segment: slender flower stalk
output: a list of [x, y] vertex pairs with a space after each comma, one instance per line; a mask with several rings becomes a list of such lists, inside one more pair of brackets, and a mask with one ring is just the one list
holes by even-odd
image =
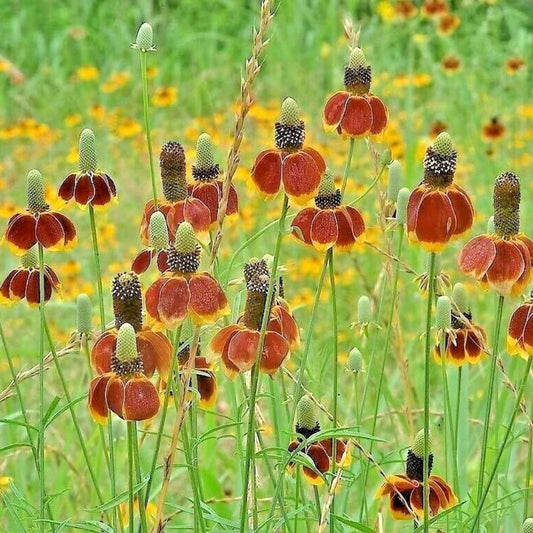
[[[137, 436], [137, 426], [135, 421], [127, 421], [128, 439], [130, 441], [130, 446], [133, 457], [133, 461], [135, 472], [135, 476], [136, 484], [140, 484], [142, 480], [140, 463], [138, 439]], [[139, 490], [137, 497], [138, 502], [140, 523], [142, 533], [148, 533], [148, 530], [145, 505], [143, 505], [144, 496], [142, 486]], [[133, 524], [133, 515], [129, 518]]]
[[355, 142], [355, 138], [351, 136], [349, 143], [348, 153], [346, 161], [345, 166], [342, 182], [341, 193], [341, 199], [344, 195], [347, 183], [348, 176], [350, 172], [351, 165], [354, 148]]
[[243, 533], [246, 529], [246, 521], [247, 517], [250, 471], [253, 466], [255, 425], [255, 405], [259, 381], [260, 359], [263, 352], [267, 326], [270, 315], [271, 306], [277, 274], [282, 242], [285, 234], [285, 221], [289, 206], [288, 197], [284, 194], [283, 204], [279, 218], [278, 229], [278, 234], [275, 247], [267, 295], [261, 323], [260, 336], [254, 365], [252, 369], [251, 378], [248, 407], [248, 419], [246, 441], [243, 492], [240, 515], [240, 532]]

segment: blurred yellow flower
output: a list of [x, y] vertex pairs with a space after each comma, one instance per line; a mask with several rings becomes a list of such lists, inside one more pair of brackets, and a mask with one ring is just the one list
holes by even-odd
[[149, 79], [153, 79], [159, 73], [159, 69], [158, 68], [153, 66], [149, 66], [146, 71], [147, 73], [147, 78]]
[[391, 2], [385, 0], [377, 3], [376, 12], [381, 19], [386, 22], [391, 21], [395, 16], [395, 10]]
[[456, 14], [449, 13], [440, 17], [437, 24], [437, 31], [442, 35], [450, 35], [459, 27], [460, 23], [460, 19]]
[[65, 118], [65, 125], [71, 127], [78, 125], [82, 120], [82, 118], [81, 114], [77, 113], [70, 113], [72, 114], [68, 114]]
[[78, 68], [75, 74], [76, 79], [80, 81], [91, 81], [95, 80], [99, 78], [99, 70], [93, 65], [86, 65]]
[[120, 120], [116, 126], [114, 130], [116, 135], [121, 138], [126, 138], [134, 136], [140, 133], [142, 130], [141, 126], [138, 122], [131, 118], [126, 117]]
[[[147, 520], [150, 525], [154, 524], [157, 513], [157, 506], [150, 501], [146, 507], [146, 514]], [[129, 502], [121, 503], [119, 507], [123, 525], [126, 527], [129, 522]], [[137, 498], [134, 502], [134, 517], [139, 511], [139, 506]]]
[[2, 492], [6, 492], [9, 490], [9, 486], [13, 478], [8, 476], [0, 476], [0, 493]]
[[155, 106], [165, 107], [173, 105], [177, 100], [177, 95], [178, 93], [176, 87], [159, 87], [155, 92], [153, 98], [153, 102]]
[[122, 71], [124, 72], [113, 72], [109, 77], [102, 85], [102, 92], [107, 93], [112, 93], [118, 90], [126, 85], [129, 81], [132, 75], [128, 72]]
[[320, 57], [322, 58], [326, 58], [330, 55], [331, 51], [331, 46], [329, 43], [325, 42], [323, 43], [322, 43], [320, 51]]

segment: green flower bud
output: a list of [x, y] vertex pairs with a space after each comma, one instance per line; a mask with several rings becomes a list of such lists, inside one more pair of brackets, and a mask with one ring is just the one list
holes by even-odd
[[202, 133], [198, 138], [197, 142], [196, 161], [196, 166], [200, 169], [211, 168], [214, 164], [214, 153], [212, 141], [210, 136], [206, 133]]
[[154, 212], [150, 218], [149, 227], [149, 233], [150, 245], [157, 250], [161, 250], [168, 247], [169, 243], [169, 234], [165, 216], [159, 211]]
[[79, 170], [84, 173], [95, 172], [97, 167], [97, 160], [95, 136], [92, 130], [87, 128], [82, 131], [79, 138]]
[[311, 430], [316, 426], [317, 422], [317, 412], [316, 405], [308, 395], [304, 395], [299, 399], [297, 406], [297, 423], [300, 428]]
[[178, 252], [182, 254], [192, 253], [196, 250], [197, 244], [197, 239], [194, 233], [193, 227], [190, 223], [183, 221], [178, 227], [176, 231], [175, 242], [175, 247]]
[[398, 193], [396, 201], [396, 221], [400, 224], [405, 224], [407, 220], [407, 207], [409, 200], [410, 194], [410, 190], [407, 188], [402, 188]]
[[77, 330], [79, 333], [88, 334], [92, 331], [92, 310], [91, 301], [87, 294], [81, 293], [83, 294], [78, 295], [77, 302]]
[[329, 169], [330, 168], [326, 168], [321, 181], [318, 193], [319, 196], [330, 196], [336, 194], [336, 188], [333, 175]]
[[351, 51], [349, 61], [349, 67], [351, 68], [366, 67], [368, 64], [365, 56], [361, 48], [357, 47]]
[[[420, 430], [417, 434], [415, 438], [414, 442], [411, 448], [412, 452], [419, 458], [423, 458], [425, 450], [424, 447], [425, 443], [424, 430]], [[429, 434], [428, 445], [428, 454], [432, 452], [432, 447], [431, 434]]]
[[490, 216], [490, 217], [487, 222], [487, 233], [492, 234], [496, 233], [495, 232], [495, 225], [494, 216]]
[[135, 47], [141, 51], [145, 52], [154, 49], [153, 40], [153, 30], [151, 25], [147, 23], [143, 23], [140, 27], [137, 34], [136, 38]]
[[464, 313], [469, 311], [468, 298], [466, 290], [462, 283], [456, 283], [453, 288], [452, 298], [455, 305], [460, 312]]
[[38, 255], [37, 246], [34, 246], [28, 250], [21, 258], [21, 263], [24, 268], [31, 268], [36, 269], [38, 266]]
[[372, 320], [371, 306], [370, 299], [366, 296], [361, 296], [358, 301], [358, 307], [357, 305], [358, 313], [358, 323], [368, 323]]
[[27, 204], [29, 212], [38, 213], [46, 211], [49, 207], [45, 200], [44, 183], [41, 173], [38, 170], [34, 169], [27, 174], [27, 183], [26, 187], [27, 193]]
[[449, 297], [445, 296], [440, 296], [437, 301], [436, 314], [436, 325], [438, 329], [442, 330], [451, 328], [451, 302]]
[[388, 170], [388, 179], [387, 194], [387, 198], [389, 202], [394, 202], [397, 200], [398, 194], [400, 190], [403, 179], [403, 169], [401, 163], [397, 160], [395, 160], [390, 163]]
[[522, 533], [533, 533], [533, 518], [527, 518], [524, 522], [522, 526]]
[[381, 165], [388, 166], [392, 163], [392, 154], [390, 149], [386, 148], [381, 154], [380, 157], [380, 161]]
[[433, 146], [434, 152], [445, 155], [449, 155], [454, 152], [453, 144], [452, 140], [450, 136], [447, 132], [441, 132], [434, 141]]
[[280, 119], [280, 123], [286, 125], [291, 125], [295, 126], [300, 124], [300, 115], [298, 105], [294, 99], [287, 97], [283, 102], [281, 108]]
[[123, 362], [132, 361], [138, 357], [137, 342], [134, 329], [129, 323], [125, 323], [119, 328], [116, 346], [116, 352], [115, 354], [118, 361]]
[[358, 373], [362, 371], [363, 367], [363, 360], [361, 352], [357, 348], [353, 348], [349, 353], [348, 362], [347, 366], [350, 371], [354, 373]]

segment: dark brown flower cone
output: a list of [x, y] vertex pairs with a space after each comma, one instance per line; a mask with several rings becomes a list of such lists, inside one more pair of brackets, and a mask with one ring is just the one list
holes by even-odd
[[124, 272], [116, 275], [113, 279], [112, 284], [113, 309], [115, 317], [115, 326], [118, 330], [125, 322], [131, 324], [135, 331], [139, 331], [142, 327], [142, 296], [141, 285], [138, 276], [132, 272]]
[[170, 202], [176, 202], [185, 199], [187, 194], [186, 169], [185, 153], [181, 144], [175, 141], [169, 141], [162, 147], [160, 155], [160, 168], [163, 191], [166, 200]]
[[247, 290], [248, 288], [246, 303], [244, 313], [242, 318], [242, 322], [247, 328], [259, 331], [261, 328], [262, 320], [265, 309], [269, 284], [269, 276], [262, 274], [250, 279], [247, 283]]
[[495, 181], [493, 201], [494, 211], [494, 225], [496, 234], [505, 237], [509, 237], [518, 234], [520, 230], [520, 202], [521, 196], [519, 179], [513, 172], [506, 172], [499, 175]]

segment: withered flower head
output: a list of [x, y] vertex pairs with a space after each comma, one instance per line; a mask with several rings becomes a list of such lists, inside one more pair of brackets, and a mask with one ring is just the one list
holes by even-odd
[[494, 225], [496, 234], [503, 237], [509, 237], [518, 234], [520, 230], [520, 217], [519, 219], [521, 194], [520, 189], [520, 179], [512, 172], [504, 172], [498, 176], [495, 182], [493, 199], [494, 215]]
[[123, 324], [128, 323], [138, 332], [142, 327], [142, 294], [141, 285], [138, 276], [132, 272], [123, 272], [116, 275], [112, 281], [112, 289], [113, 309], [115, 317], [115, 326], [118, 330]]
[[160, 169], [163, 191], [165, 197], [167, 201], [173, 203], [185, 199], [187, 194], [186, 173], [186, 166], [185, 153], [181, 143], [174, 141], [169, 141], [161, 147], [160, 158]]

